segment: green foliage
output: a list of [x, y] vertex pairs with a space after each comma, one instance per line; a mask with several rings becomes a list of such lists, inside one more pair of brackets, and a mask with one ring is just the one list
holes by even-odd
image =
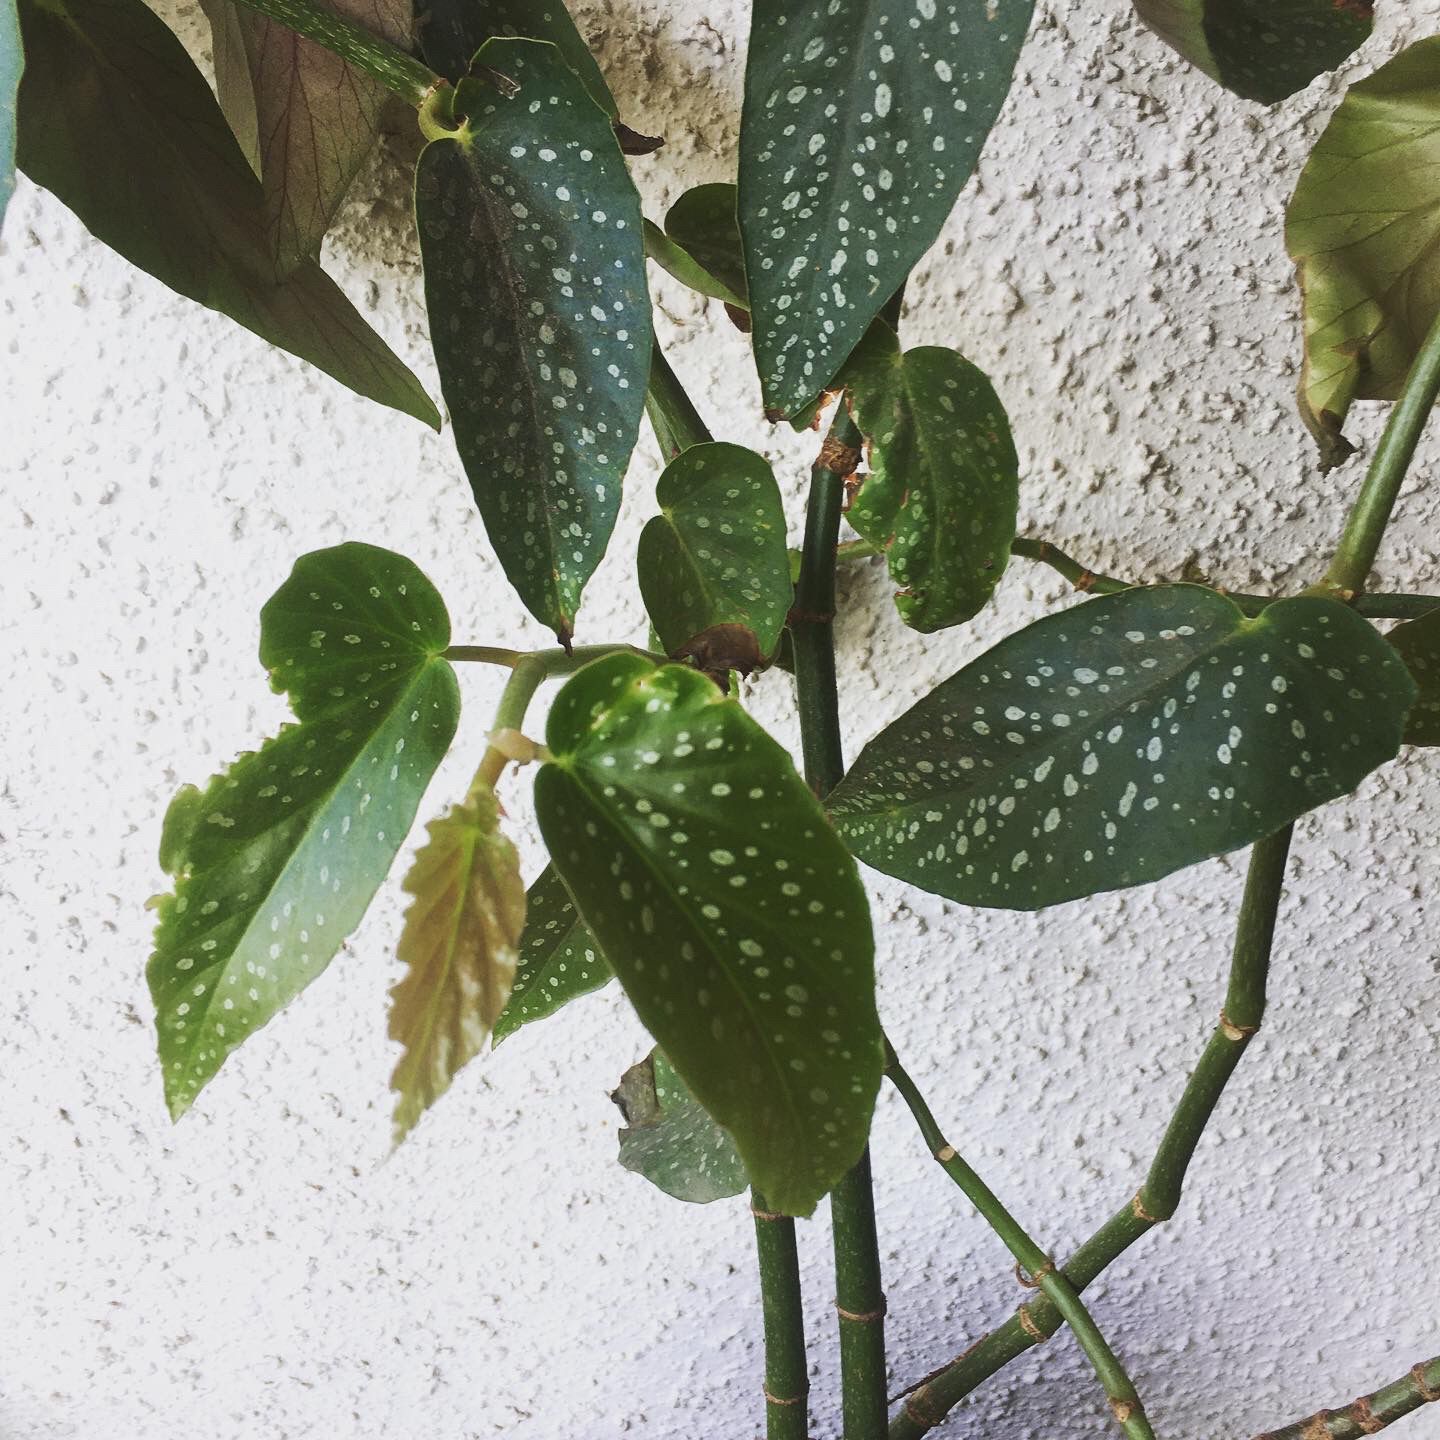
[[745, 1191], [749, 1180], [731, 1139], [695, 1100], [658, 1047], [644, 1060], [626, 1070], [612, 1098], [622, 1112], [627, 1126], [619, 1134], [619, 1157], [622, 1167], [641, 1175], [665, 1193], [683, 1201], [701, 1204], [731, 1197]]
[[204, 79], [170, 30], [139, 0], [20, 0], [20, 16], [29, 66], [19, 92], [18, 165], [77, 214], [93, 235], [174, 290], [227, 315], [266, 339], [315, 365], [363, 395], [439, 426], [439, 415], [421, 387], [315, 263], [304, 263], [278, 284], [263, 217], [260, 187]]
[[4, 214], [14, 187], [14, 170], [16, 143], [16, 97], [24, 65], [24, 55], [15, 0], [0, 0], [0, 222], [3, 222]]
[[1386, 638], [1404, 661], [1418, 689], [1418, 695], [1406, 722], [1404, 737], [1405, 743], [1428, 746], [1440, 746], [1440, 608], [1418, 619], [1395, 627]]
[[877, 322], [844, 370], [847, 400], [856, 424], [868, 442], [869, 475], [864, 476], [847, 512], [855, 531], [884, 551], [892, 578], [902, 588], [895, 602], [905, 624], [926, 633], [967, 620], [986, 604], [1006, 565], [1015, 532], [1019, 490], [1018, 462], [1005, 411], [986, 376], [956, 351], [927, 346], [902, 353], [892, 330]]
[[538, 817], [551, 858], [639, 1015], [699, 1102], [731, 1135], [753, 1181], [783, 1211], [806, 1215], [855, 1160], [865, 1143], [882, 1062], [873, 980], [873, 946], [865, 896], [854, 867], [787, 753], [712, 683], [694, 671], [620, 653], [587, 666], [567, 683], [552, 705], [546, 730], [552, 761], [540, 770], [535, 792]]
[[1225, 597], [1196, 586], [1161, 586], [1102, 597], [1012, 634], [946, 681], [869, 742], [829, 801], [832, 818], [856, 856], [876, 868], [961, 903], [1027, 910], [1147, 881], [1269, 835], [1304, 812], [1353, 789], [1367, 773], [1396, 754], [1415, 687], [1391, 650], [1367, 623], [1335, 601], [1302, 598], [1276, 602], [1251, 621]]
[[547, 866], [527, 892], [524, 929], [519, 944], [519, 964], [508, 1001], [493, 1028], [493, 1043], [498, 1046], [502, 1040], [526, 1024], [544, 1018], [580, 996], [595, 991], [609, 982], [613, 975], [599, 946], [580, 918], [554, 866]]
[[1440, 36], [1413, 44], [1372, 75], [1352, 85], [1321, 136], [1303, 170], [1286, 215], [1286, 243], [1298, 271], [1304, 299], [1304, 368], [1300, 388], [1301, 415], [1317, 438], [1326, 468], [1345, 459], [1354, 449], [1340, 431], [1354, 399], [1394, 399], [1440, 307], [1440, 215], [1433, 176], [1440, 165]]
[[1370, 0], [1135, 0], [1135, 9], [1144, 22], [1193, 65], [1230, 90], [1245, 98], [1272, 105], [1301, 89], [1322, 74], [1339, 66], [1369, 37], [1374, 19]]
[[737, 214], [736, 186], [716, 183], [695, 187], [683, 194], [667, 212], [663, 230], [647, 221], [645, 229], [647, 255], [680, 282], [699, 293], [715, 298], [739, 310], [749, 310]]
[[423, 792], [452, 738], [460, 710], [455, 676], [441, 656], [449, 640], [449, 623], [440, 597], [413, 563], [376, 547], [352, 543], [304, 556], [262, 611], [260, 656], [275, 689], [288, 694], [298, 721], [212, 779], [203, 791], [185, 786], [169, 808], [161, 844], [161, 864], [175, 879], [173, 893], [158, 899], [159, 918], [148, 978], [157, 1013], [160, 1059], [171, 1116], [181, 1116], [228, 1055], [320, 973], [358, 923], [408, 832]]
[[932, 243], [971, 173], [1005, 97], [1032, 12], [1029, 0], [754, 0], [740, 141], [739, 214], [753, 319], [753, 339], [765, 407], [775, 415], [796, 416], [828, 385], [881, 309]]
[[645, 605], [665, 651], [673, 657], [693, 657], [701, 668], [718, 672], [731, 667], [747, 673], [774, 653], [793, 597], [782, 500], [769, 464], [757, 453], [729, 443], [707, 443], [688, 448], [661, 474], [656, 497], [663, 513], [648, 522], [638, 544], [637, 575]]
[[[582, 590], [604, 552], [618, 513], [621, 485], [642, 415], [652, 342], [639, 202], [607, 117], [593, 102], [553, 46], [526, 40], [491, 40], [478, 59], [515, 82], [515, 93], [502, 93], [479, 79], [462, 79], [453, 97], [460, 128], [426, 146], [417, 169], [416, 206], [434, 348], [459, 451], [495, 552], [527, 609], [568, 644]], [[535, 133], [538, 114], [545, 115], [543, 135]]]

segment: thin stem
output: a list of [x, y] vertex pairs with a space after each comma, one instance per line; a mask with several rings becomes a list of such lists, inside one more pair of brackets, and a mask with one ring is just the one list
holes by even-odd
[[418, 108], [432, 92], [448, 86], [448, 82], [404, 50], [312, 0], [242, 0], [243, 4], [279, 22], [299, 34], [316, 42], [362, 70], [403, 100]]
[[[1241, 905], [1227, 991], [1221, 1017], [1177, 1105], [1139, 1192], [1068, 1259], [1061, 1272], [1078, 1294], [1130, 1246], [1173, 1213], [1178, 1206], [1185, 1177], [1204, 1130], [1242, 1056], [1262, 1023], [1275, 924], [1291, 839], [1291, 826], [1253, 846]], [[916, 1387], [890, 1425], [890, 1440], [916, 1440], [940, 1423], [956, 1404], [1025, 1351], [1052, 1337], [1064, 1318], [1049, 1296], [1043, 1295]]]
[[[491, 734], [496, 737], [503, 731], [521, 729], [532, 697], [548, 675], [543, 652], [523, 657], [515, 666], [502, 692], [495, 714]], [[492, 741], [482, 757], [475, 779], [493, 790], [511, 757], [507, 751]]]
[[506, 648], [471, 645], [451, 645], [443, 653], [443, 658], [452, 662], [464, 662], [488, 664], [513, 669], [529, 653]]
[[765, 1345], [765, 1393], [768, 1440], [808, 1440], [808, 1381], [802, 1299], [793, 1219], [771, 1211], [759, 1191], [751, 1192], [761, 1290]]
[[443, 658], [452, 662], [481, 663], [515, 669], [522, 663], [534, 659], [543, 663], [545, 677], [568, 675], [593, 660], [613, 653], [631, 653], [651, 660], [658, 664], [665, 663], [666, 657], [625, 643], [608, 643], [574, 647], [568, 652], [558, 647], [534, 651], [520, 651], [498, 647], [466, 645], [452, 645], [443, 652]]
[[1440, 317], [1437, 317], [1416, 355], [1398, 402], [1394, 405], [1358, 495], [1348, 517], [1334, 557], [1321, 584], [1322, 589], [1345, 599], [1361, 592], [1373, 566], [1386, 527], [1422, 433], [1440, 394]]
[[1375, 1433], [1429, 1403], [1440, 1401], [1440, 1357], [1416, 1365], [1402, 1378], [1357, 1399], [1338, 1411], [1322, 1410], [1314, 1415], [1260, 1436], [1255, 1440], [1357, 1440]]
[[1130, 1440], [1154, 1440], [1154, 1435], [1132, 1381], [1089, 1314], [1075, 1286], [1031, 1238], [978, 1175], [944, 1138], [927, 1104], [892, 1050], [888, 1050], [887, 1074], [908, 1105], [931, 1153], [981, 1214], [1074, 1333], [1108, 1397], [1113, 1414]]
[[711, 441], [712, 435], [664, 355], [656, 339], [652, 345], [651, 369], [646, 394], [646, 411], [666, 463], [691, 446]]

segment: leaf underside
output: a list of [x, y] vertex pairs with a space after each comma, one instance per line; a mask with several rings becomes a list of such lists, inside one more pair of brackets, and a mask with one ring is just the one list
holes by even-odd
[[1344, 460], [1354, 449], [1341, 432], [1353, 400], [1395, 398], [1440, 308], [1440, 192], [1434, 179], [1440, 167], [1440, 36], [1415, 43], [1369, 77], [1352, 85], [1309, 156], [1286, 214], [1286, 246], [1295, 261], [1304, 302], [1304, 366], [1300, 386], [1300, 412], [1317, 440], [1325, 468]]
[[459, 82], [455, 110], [469, 118], [456, 137], [434, 140], [423, 151], [417, 170], [416, 206], [434, 348], [459, 452], [496, 555], [527, 609], [568, 644], [582, 589], [603, 554], [618, 513], [621, 484], [643, 412], [652, 340], [639, 201], [609, 123], [552, 46], [526, 40], [491, 40], [477, 60], [517, 82], [517, 93], [508, 97], [472, 78]]
[[410, 561], [372, 546], [350, 543], [304, 556], [261, 612], [261, 657], [275, 688], [288, 694], [298, 721], [213, 778], [203, 792], [187, 785], [176, 797], [165, 820], [160, 861], [175, 878], [174, 893], [160, 898], [155, 945], [147, 973], [156, 1009], [162, 1073], [171, 1114], [178, 1119], [233, 1050], [321, 972], [362, 917], [407, 834], [423, 792], [454, 734], [460, 708], [455, 675], [441, 655], [450, 636], [443, 602]]
[[1415, 745], [1440, 746], [1440, 609], [1393, 628], [1385, 638], [1401, 656], [1418, 688], [1417, 699], [1410, 711], [1404, 733], [1404, 742]]
[[266, 340], [313, 364], [356, 392], [439, 427], [439, 414], [419, 384], [316, 263], [305, 263], [278, 284], [263, 221], [260, 185], [207, 84], [171, 31], [139, 0], [21, 0], [21, 21], [30, 67], [20, 87], [18, 164], [33, 180], [53, 192], [105, 244], [180, 294], [225, 314]]
[[739, 214], [753, 322], [753, 340], [765, 407], [773, 415], [797, 416], [827, 387], [879, 311], [932, 243], [970, 175], [1010, 86], [1012, 71], [1030, 22], [1031, 0], [763, 0], [754, 2], [740, 141]]
[[553, 758], [536, 776], [536, 810], [551, 858], [641, 1018], [697, 1100], [731, 1134], [748, 1171], [772, 1203], [793, 1214], [808, 1214], [864, 1147], [883, 1059], [874, 999], [873, 950], [866, 900], [856, 870], [785, 751], [706, 678], [682, 666], [655, 667], [639, 657], [618, 655], [590, 664], [569, 681], [552, 705], [546, 734]]
[[1414, 687], [1394, 653], [1365, 621], [1337, 602], [1306, 598], [1278, 601], [1252, 621], [1216, 591], [1184, 585], [1136, 589], [1091, 601], [1013, 634], [945, 682], [868, 743], [829, 801], [833, 821], [856, 855], [875, 868], [962, 903], [1025, 910], [1154, 880], [1197, 861], [1249, 844], [1349, 789], [1396, 753]]

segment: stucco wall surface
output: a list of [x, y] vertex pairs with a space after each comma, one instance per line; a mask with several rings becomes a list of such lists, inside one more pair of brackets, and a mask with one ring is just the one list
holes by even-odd
[[[126, 267], [54, 200], [22, 181], [0, 241], [4, 422], [0, 839], [0, 1005], [5, 1039], [0, 1188], [0, 1435], [7, 1440], [610, 1440], [738, 1440], [759, 1434], [759, 1315], [746, 1204], [683, 1207], [617, 1167], [610, 1088], [647, 1042], [614, 990], [586, 999], [471, 1066], [410, 1142], [389, 1158], [385, 1024], [400, 909], [394, 883], [320, 981], [233, 1059], [178, 1128], [163, 1113], [144, 978], [160, 814], [179, 782], [200, 780], [282, 718], [255, 659], [258, 608], [302, 551], [356, 537], [410, 554], [443, 590], [460, 640], [539, 645], [488, 549], [449, 438], [360, 400]], [[1200, 574], [1238, 589], [1297, 588], [1318, 573], [1359, 465], [1323, 477], [1294, 413], [1298, 303], [1281, 237], [1281, 208], [1344, 75], [1264, 112], [1181, 67], [1118, 0], [1042, 0], [1015, 87], [978, 171], [911, 287], [904, 339], [956, 345], [990, 373], [1011, 414], [1024, 463], [1023, 524], [1110, 572], [1149, 578]], [[1168, 1440], [1238, 1438], [1386, 1381], [1440, 1348], [1434, 1099], [1440, 1067], [1440, 923], [1440, 776], [1433, 756], [1409, 754], [1300, 826], [1267, 1019], [1201, 1148], [1180, 1214], [1108, 1272], [1093, 1298]], [[1219, 1007], [1243, 855], [1143, 888], [1029, 916], [967, 911], [872, 874], [884, 1020], [953, 1139], [1047, 1246], [1064, 1253], [1131, 1195]], [[739, 0], [590, 0], [577, 10], [633, 126], [668, 142], [634, 167], [652, 216], [686, 185], [732, 175], [748, 14]], [[1007, 1255], [924, 1154], [908, 1117], [887, 1093], [877, 1114], [874, 1148], [896, 1390], [971, 1343], [1019, 1299]], [[922, 639], [899, 625], [876, 567], [846, 574], [839, 633], [847, 744], [853, 748], [966, 659], [1066, 597], [1056, 576], [1018, 561], [973, 626]], [[395, 140], [359, 182], [326, 258], [344, 285], [436, 393]], [[742, 342], [716, 308], [657, 280], [661, 337], [717, 431], [775, 460], [798, 532], [803, 469], [816, 441], [765, 426]], [[1096, 1386], [1064, 1335], [987, 1385], [950, 1423], [956, 1440], [1070, 1440], [1108, 1433]], [[580, 617], [581, 640], [640, 639], [644, 618], [627, 578], [658, 468], [648, 432], [631, 470], [622, 522]], [[1384, 588], [1440, 587], [1440, 437], [1428, 444], [1381, 557]], [[813, 1342], [816, 1440], [839, 1435], [826, 1231], [819, 1222], [800, 1226]], [[462, 792], [499, 689], [496, 674], [468, 668], [461, 739], [424, 805], [427, 816]], [[1438, 0], [1382, 0], [1377, 32], [1347, 73], [1365, 73], [1407, 39], [1440, 31]], [[784, 676], [750, 687], [756, 714], [793, 742]], [[505, 792], [532, 875], [542, 862], [521, 779]], [[206, 39], [194, 5], [165, 4], [199, 53]], [[1407, 1422], [1410, 1440], [1440, 1437], [1438, 1408]], [[1379, 413], [1364, 406], [1353, 429], [1371, 444]]]

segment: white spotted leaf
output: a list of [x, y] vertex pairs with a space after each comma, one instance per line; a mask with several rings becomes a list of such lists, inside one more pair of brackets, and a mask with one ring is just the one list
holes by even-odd
[[779, 1210], [806, 1215], [861, 1154], [884, 1061], [874, 995], [873, 942], [866, 899], [856, 868], [784, 749], [713, 683], [694, 670], [620, 653], [592, 663], [567, 682], [551, 708], [546, 734], [552, 758], [536, 776], [535, 807], [551, 859], [641, 1019], [702, 1107], [729, 1132], [753, 1181]]
[[1030, 21], [1033, 0], [754, 0], [740, 140], [739, 214], [752, 314], [754, 347], [766, 410], [777, 416], [797, 416], [829, 384], [873, 320], [934, 240], [978, 161], [982, 147], [1010, 88], [1012, 71]]
[[947, 680], [868, 743], [828, 803], [837, 828], [858, 857], [877, 869], [964, 904], [1027, 910], [1154, 880], [1200, 860], [1250, 844], [1313, 808], [1352, 790], [1364, 776], [1396, 754], [1414, 687], [1397, 656], [1361, 617], [1335, 601], [1301, 597], [1274, 603], [1252, 620], [1216, 591], [1180, 585], [1134, 589], [1091, 601], [1011, 635]]
[[618, 515], [621, 485], [643, 412], [652, 344], [639, 201], [608, 119], [551, 44], [525, 40], [490, 40], [477, 60], [515, 82], [514, 94], [465, 78], [456, 86], [455, 113], [466, 118], [453, 134], [427, 144], [417, 167], [416, 207], [434, 349], [459, 452], [493, 547], [526, 608], [568, 644], [583, 587], [602, 556]]
[[693, 1097], [659, 1048], [625, 1072], [611, 1098], [627, 1120], [619, 1135], [619, 1160], [623, 1167], [644, 1177], [666, 1194], [689, 1203], [707, 1203], [741, 1194], [749, 1185], [748, 1176], [730, 1137]]
[[390, 1080], [397, 1097], [394, 1118], [395, 1143], [402, 1141], [423, 1114], [446, 1091], [461, 1068], [478, 1053], [511, 997], [527, 901], [515, 847], [500, 830], [498, 804], [489, 785], [477, 781], [464, 802], [428, 825], [428, 835], [402, 885], [412, 898], [396, 954], [408, 971], [391, 992], [389, 1035], [405, 1048]]
[[772, 470], [761, 455], [733, 443], [713, 442], [689, 447], [669, 464], [658, 481], [656, 497], [663, 513], [649, 520], [640, 538], [637, 559], [638, 580], [648, 614], [667, 655], [694, 658], [703, 669], [716, 671], [733, 667], [747, 673], [774, 653], [793, 597], [783, 504]]
[[1385, 638], [1402, 658], [1418, 688], [1418, 695], [1407, 721], [1404, 738], [1406, 743], [1427, 746], [1440, 746], [1440, 608], [1415, 620], [1396, 626]]
[[203, 790], [185, 786], [171, 805], [162, 834], [161, 862], [174, 879], [173, 892], [158, 899], [159, 921], [147, 974], [153, 999], [166, 1097], [173, 1118], [183, 1114], [233, 1050], [322, 972], [359, 921], [407, 835], [423, 792], [454, 734], [459, 712], [457, 679], [442, 655], [450, 635], [443, 601], [408, 559], [369, 545], [349, 543], [304, 556], [262, 610], [260, 655], [275, 688], [289, 696], [297, 721], [214, 777]]
[[928, 346], [901, 352], [892, 330], [877, 322], [844, 370], [847, 402], [865, 441], [870, 473], [863, 475], [846, 514], [855, 531], [884, 551], [891, 576], [901, 589], [894, 599], [904, 622], [925, 633], [968, 620], [987, 603], [1006, 565], [1015, 534], [1019, 487], [1018, 461], [1005, 410], [985, 374], [954, 350]]
[[527, 891], [524, 929], [519, 944], [519, 962], [509, 999], [493, 1029], [494, 1046], [525, 1025], [549, 1016], [572, 1000], [603, 987], [613, 975], [595, 939], [584, 924], [555, 868], [548, 865]]

